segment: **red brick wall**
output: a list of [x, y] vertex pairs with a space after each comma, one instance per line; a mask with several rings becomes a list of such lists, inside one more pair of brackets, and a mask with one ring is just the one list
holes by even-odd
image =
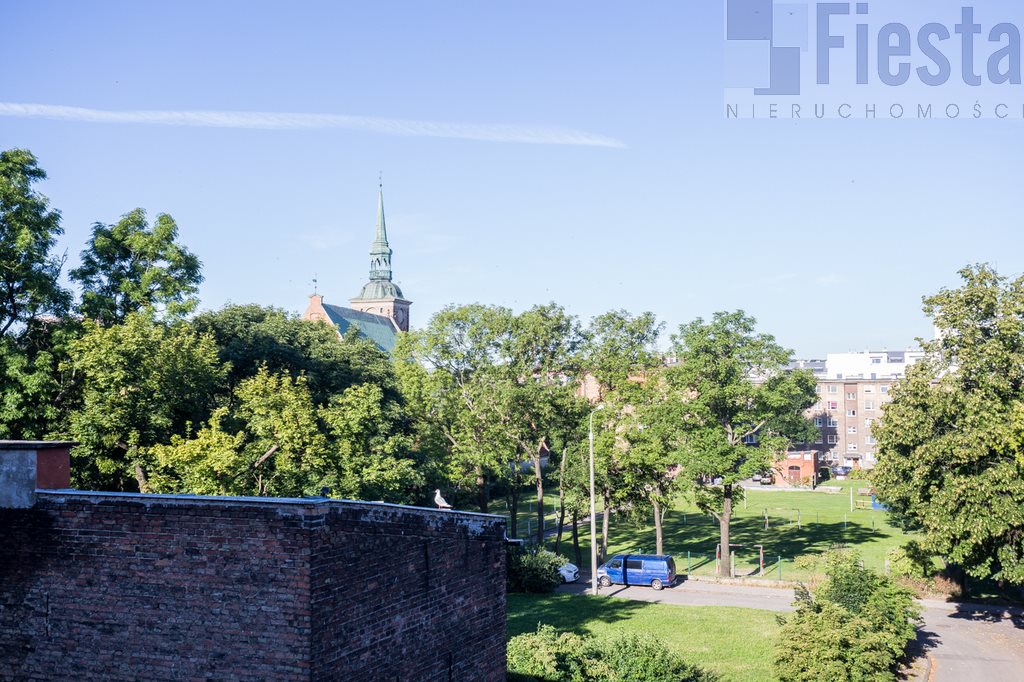
[[[0, 680], [169, 680], [192, 679], [245, 680], [409, 680], [408, 670], [422, 670], [419, 680], [504, 679], [504, 554], [501, 520], [486, 517], [342, 502], [213, 499], [97, 494], [41, 493], [34, 509], [0, 509]], [[485, 570], [453, 571], [460, 537], [472, 553], [468, 564]], [[424, 557], [437, 561], [427, 573]]]
[[351, 680], [505, 680], [505, 551], [502, 528], [494, 519], [474, 515], [410, 512], [391, 506], [368, 512], [353, 507], [334, 507], [326, 514], [324, 531], [315, 535], [312, 578], [314, 678], [333, 678], [333, 670], [344, 669]]

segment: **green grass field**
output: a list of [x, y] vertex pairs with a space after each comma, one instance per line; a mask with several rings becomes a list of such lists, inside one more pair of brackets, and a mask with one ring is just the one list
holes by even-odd
[[560, 630], [601, 637], [630, 633], [649, 633], [659, 638], [688, 661], [716, 672], [729, 682], [767, 682], [774, 679], [771, 673], [774, 640], [779, 628], [774, 612], [726, 607], [704, 607], [676, 606], [612, 598], [561, 594], [551, 595], [508, 594], [508, 636], [534, 631], [539, 623], [551, 625]]
[[[883, 573], [887, 551], [913, 537], [888, 524], [886, 512], [856, 508], [851, 513], [849, 490], [854, 488], [854, 500], [870, 500], [856, 493], [870, 484], [856, 481], [829, 481], [844, 490], [839, 495], [820, 492], [788, 492], [753, 487], [746, 492], [746, 502], [736, 504], [731, 530], [731, 542], [736, 544], [736, 575], [759, 577], [759, 551], [756, 545], [764, 545], [766, 579], [779, 579], [779, 556], [782, 580], [806, 580], [819, 572], [815, 568], [799, 567], [793, 562], [797, 557], [822, 553], [834, 545], [846, 545], [859, 551], [867, 568]], [[682, 501], [666, 514], [664, 528], [665, 552], [676, 556], [678, 572], [709, 576], [715, 574], [715, 551], [719, 538], [718, 521], [699, 513], [693, 505]], [[655, 548], [653, 523], [638, 525], [617, 515], [612, 519], [609, 552], [653, 552]], [[527, 537], [527, 521], [534, 523], [533, 501], [520, 507], [519, 537]], [[545, 496], [548, 526], [554, 529], [557, 491], [549, 489]], [[589, 557], [589, 526], [585, 523], [580, 529], [582, 557]], [[559, 552], [574, 560], [568, 531]], [[504, 504], [495, 504], [494, 513], [505, 514]], [[768, 516], [768, 528], [763, 527], [765, 511]]]

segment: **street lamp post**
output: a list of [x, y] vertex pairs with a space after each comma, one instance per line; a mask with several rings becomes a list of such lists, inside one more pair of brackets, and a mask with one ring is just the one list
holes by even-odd
[[599, 404], [591, 411], [589, 421], [589, 466], [590, 520], [591, 556], [591, 585], [592, 593], [595, 597], [598, 593], [597, 568], [597, 544], [596, 521], [595, 482], [594, 443], [593, 420], [595, 412], [604, 408], [604, 404]]

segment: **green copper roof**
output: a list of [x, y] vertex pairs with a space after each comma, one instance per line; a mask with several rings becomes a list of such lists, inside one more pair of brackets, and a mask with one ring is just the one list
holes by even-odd
[[384, 213], [383, 194], [381, 189], [378, 196], [378, 205], [375, 237], [370, 250], [371, 258], [368, 283], [364, 287], [356, 300], [398, 298], [402, 298], [402, 291], [392, 281], [391, 257], [393, 253], [387, 239], [386, 225]]
[[386, 251], [390, 256], [391, 252], [388, 244], [384, 211], [382, 188], [380, 188], [378, 196], [378, 206], [376, 228], [375, 239], [371, 248], [371, 254]]
[[375, 300], [397, 298], [402, 299], [403, 295], [401, 290], [397, 285], [390, 281], [384, 280], [372, 280], [364, 285], [360, 294], [356, 300]]
[[370, 340], [383, 351], [390, 353], [394, 348], [397, 332], [392, 322], [388, 318], [370, 313], [323, 303], [323, 307], [329, 318], [330, 322], [336, 326], [341, 334], [345, 334], [350, 327], [355, 326], [361, 335]]

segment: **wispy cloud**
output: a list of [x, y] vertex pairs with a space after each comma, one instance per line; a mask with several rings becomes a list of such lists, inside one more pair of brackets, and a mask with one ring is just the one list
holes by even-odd
[[621, 148], [626, 146], [620, 141], [606, 136], [571, 129], [498, 124], [450, 123], [329, 114], [222, 111], [160, 111], [148, 110], [116, 111], [57, 105], [0, 102], [0, 116], [5, 116], [99, 123], [125, 123], [244, 129], [293, 130], [343, 129], [394, 135], [435, 137], [497, 142], [560, 145], [577, 145]]

